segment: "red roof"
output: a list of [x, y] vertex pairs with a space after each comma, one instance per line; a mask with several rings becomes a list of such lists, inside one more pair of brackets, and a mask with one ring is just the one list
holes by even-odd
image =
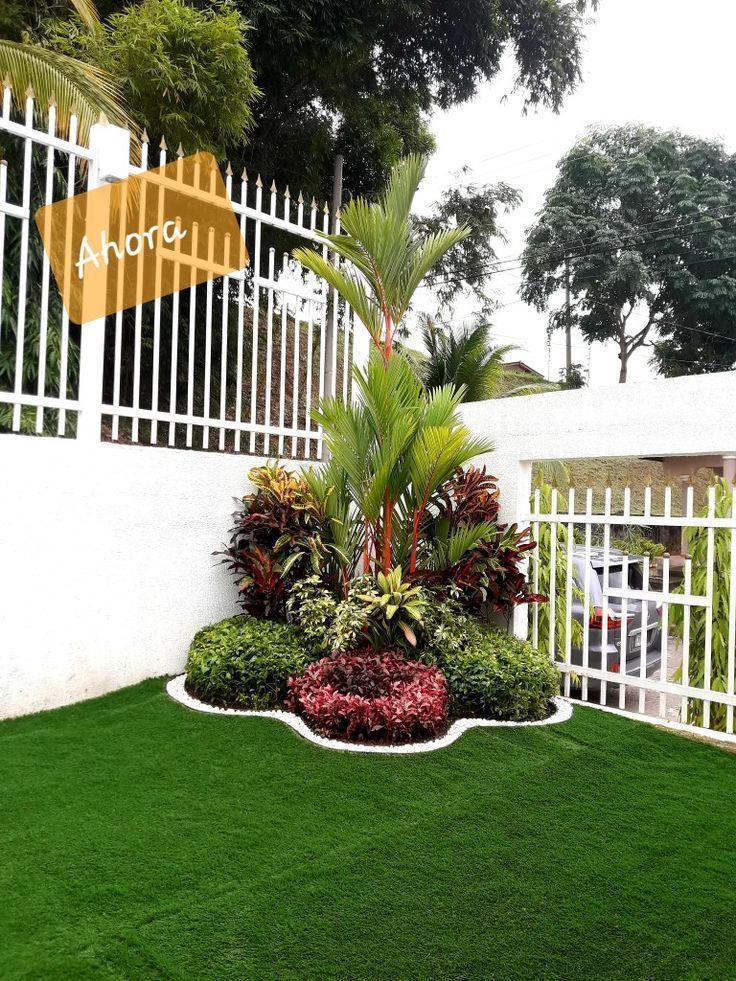
[[513, 362], [505, 362], [503, 366], [513, 371], [525, 373], [539, 377], [543, 377], [541, 373], [532, 368], [522, 361], [517, 361]]

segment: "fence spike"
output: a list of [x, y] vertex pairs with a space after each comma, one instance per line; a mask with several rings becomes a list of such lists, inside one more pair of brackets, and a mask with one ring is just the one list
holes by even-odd
[[325, 214], [329, 214], [329, 206], [327, 201], [325, 200], [323, 211]]
[[284, 198], [288, 200], [291, 196], [290, 193], [289, 186], [287, 183], [286, 188], [284, 194]]
[[11, 81], [8, 75], [6, 74], [3, 80], [2, 86], [6, 89], [12, 89], [12, 86]]
[[264, 186], [263, 185], [260, 174], [257, 175], [256, 183], [256, 187], [258, 188], [262, 188]]
[[275, 183], [275, 179], [274, 179], [271, 186], [270, 191], [273, 194], [277, 193], [277, 187]]
[[317, 203], [314, 196], [312, 197], [311, 206], [310, 204], [311, 209], [316, 210], [317, 206]]
[[226, 176], [230, 177], [233, 175], [233, 171], [229, 160], [226, 167]]
[[148, 143], [149, 141], [149, 136], [145, 127], [144, 128], [141, 135], [141, 143]]
[[33, 89], [31, 85], [29, 84], [26, 91], [25, 96], [26, 94], [26, 99], [33, 99], [35, 98], [35, 94]]
[[298, 198], [297, 200], [299, 204], [303, 204], [304, 200], [303, 195], [301, 189], [299, 191]]
[[180, 142], [177, 148], [176, 154], [181, 159], [184, 155], [184, 151], [181, 142]]
[[57, 105], [57, 101], [54, 93], [52, 93], [48, 101], [48, 104], [49, 108], [55, 108]]
[[246, 168], [244, 167], [241, 174], [241, 180], [245, 182], [249, 181], [248, 180], [248, 176]]
[[161, 140], [159, 144], [159, 149], [165, 152], [168, 148], [164, 137], [162, 136]]

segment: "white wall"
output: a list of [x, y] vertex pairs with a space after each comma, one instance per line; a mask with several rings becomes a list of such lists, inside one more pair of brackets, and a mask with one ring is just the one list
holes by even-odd
[[[211, 554], [226, 538], [233, 501], [247, 492], [247, 470], [263, 460], [232, 455], [109, 444], [84, 445], [71, 440], [0, 435], [0, 718], [66, 704], [151, 677], [182, 670], [190, 640], [198, 628], [236, 612], [235, 590], [226, 571]], [[736, 453], [736, 375], [732, 373], [468, 404], [462, 411], [473, 429], [495, 440], [496, 451], [481, 459], [500, 480], [503, 521], [523, 520], [529, 504], [531, 461], [543, 459]]]
[[58, 706], [107, 692], [148, 677], [180, 671], [195, 630], [236, 612], [235, 590], [226, 571], [211, 554], [226, 539], [235, 498], [247, 493], [247, 470], [263, 460], [224, 454], [103, 444], [86, 447], [71, 440], [0, 435], [0, 718]]
[[466, 404], [463, 408], [464, 419], [474, 432], [494, 440], [495, 451], [479, 459], [500, 479], [502, 519], [511, 522], [528, 511], [532, 462], [556, 459], [719, 455], [736, 453], [736, 371], [709, 375], [664, 379], [648, 382], [551, 393]]

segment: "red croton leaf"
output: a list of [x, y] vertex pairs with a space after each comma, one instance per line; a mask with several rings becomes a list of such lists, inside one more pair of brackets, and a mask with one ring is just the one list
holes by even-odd
[[301, 677], [290, 679], [286, 706], [301, 715], [316, 732], [329, 737], [361, 742], [365, 741], [394, 744], [435, 737], [446, 728], [449, 706], [449, 698], [445, 678], [439, 670], [405, 658], [399, 652], [389, 651], [382, 654], [367, 650], [330, 656], [310, 665]]

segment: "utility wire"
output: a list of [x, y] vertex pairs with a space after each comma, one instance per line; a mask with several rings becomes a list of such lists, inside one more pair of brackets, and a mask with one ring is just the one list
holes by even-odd
[[[489, 275], [515, 271], [524, 268], [524, 261], [529, 256], [545, 259], [554, 259], [559, 256], [560, 264], [566, 257], [571, 259], [601, 256], [620, 249], [629, 249], [634, 250], [654, 245], [660, 242], [681, 242], [681, 237], [671, 234], [660, 236], [658, 232], [670, 232], [691, 229], [705, 221], [722, 221], [736, 218], [736, 205], [733, 213], [723, 213], [719, 215], [707, 215], [690, 222], [657, 229], [651, 233], [654, 237], [642, 238], [639, 230], [649, 226], [639, 226], [623, 234], [623, 239], [632, 239], [632, 241], [619, 240], [601, 244], [578, 242], [567, 240], [569, 247], [565, 248], [565, 241], [554, 248], [546, 249], [528, 249], [519, 255], [509, 256], [494, 260], [490, 264], [471, 267], [470, 274], [485, 273]], [[448, 274], [432, 279], [432, 284], [468, 281], [465, 276]], [[675, 259], [698, 254], [692, 248], [669, 254], [663, 254], [660, 258], [671, 258]], [[688, 237], [706, 234], [713, 234], [726, 229], [707, 228], [687, 232]], [[705, 257], [699, 261], [722, 261], [733, 257], [732, 255]]]

